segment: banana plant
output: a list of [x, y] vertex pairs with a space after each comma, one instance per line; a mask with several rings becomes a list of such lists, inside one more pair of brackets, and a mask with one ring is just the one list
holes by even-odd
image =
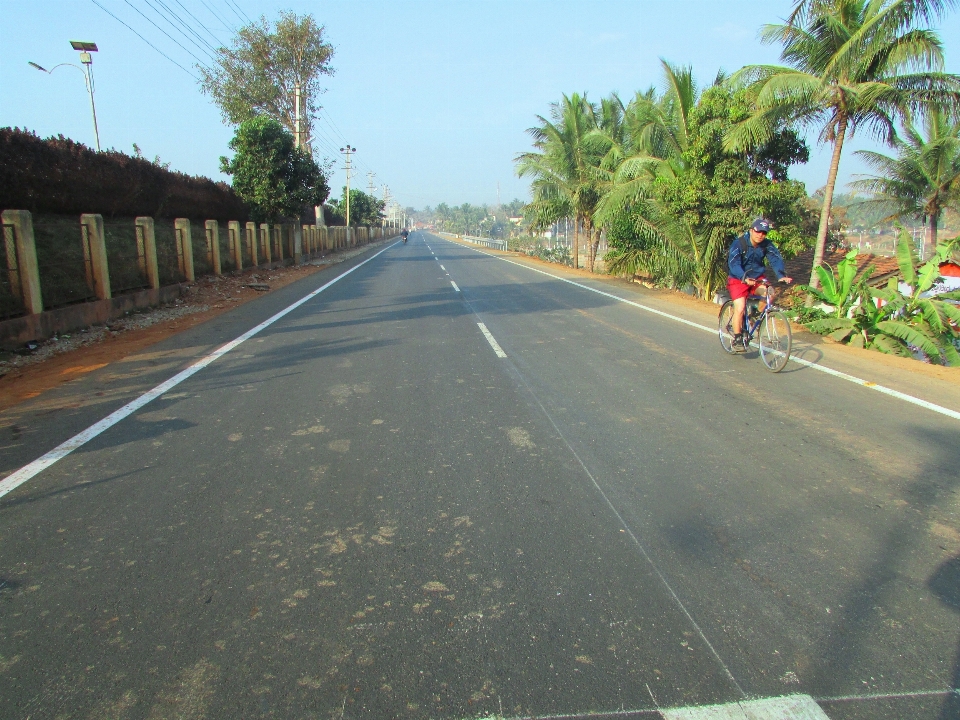
[[[909, 236], [903, 231], [896, 247], [900, 275], [890, 280], [886, 288], [872, 289], [862, 281], [852, 290], [860, 301], [847, 317], [832, 317], [807, 324], [812, 331], [830, 335], [834, 341], [912, 358], [916, 348], [932, 363], [960, 366], [959, 342], [960, 308], [946, 301], [960, 299], [960, 292], [943, 294], [935, 298], [923, 297], [940, 278], [939, 266], [952, 252], [954, 242], [938, 244], [936, 254], [917, 270]], [[909, 295], [900, 291], [900, 280], [911, 288]]]
[[833, 308], [832, 319], [844, 319], [848, 317], [851, 308], [860, 297], [862, 288], [866, 283], [873, 271], [872, 267], [867, 269], [857, 286], [853, 285], [857, 273], [856, 260], [859, 252], [855, 249], [848, 252], [835, 271], [825, 263], [815, 268], [820, 281], [820, 288], [814, 288], [810, 286], [801, 286], [805, 291], [810, 293], [819, 300]]

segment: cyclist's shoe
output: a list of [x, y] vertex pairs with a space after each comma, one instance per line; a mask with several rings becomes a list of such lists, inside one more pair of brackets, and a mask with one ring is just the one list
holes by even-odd
[[744, 333], [740, 333], [735, 335], [733, 340], [732, 347], [733, 352], [738, 353], [742, 353], [746, 352], [747, 348], [747, 342]]

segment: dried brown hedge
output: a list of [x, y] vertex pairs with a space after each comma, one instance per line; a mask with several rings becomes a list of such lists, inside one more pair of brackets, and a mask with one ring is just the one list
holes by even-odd
[[227, 184], [168, 170], [142, 158], [132, 157], [116, 151], [95, 152], [83, 145], [61, 136], [44, 140], [33, 133], [15, 128], [0, 128], [0, 208], [29, 210], [34, 213], [78, 214], [98, 213], [108, 217], [152, 216], [158, 218], [183, 217], [247, 221], [248, 208]]

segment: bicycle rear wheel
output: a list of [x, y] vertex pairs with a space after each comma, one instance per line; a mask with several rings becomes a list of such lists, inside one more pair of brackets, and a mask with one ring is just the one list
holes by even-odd
[[721, 308], [719, 315], [719, 331], [718, 331], [720, 343], [725, 351], [732, 354], [734, 351], [733, 347], [734, 333], [732, 327], [732, 322], [734, 315], [734, 304], [732, 300], [726, 302]]
[[786, 316], [780, 311], [772, 311], [767, 313], [760, 326], [757, 333], [761, 358], [765, 366], [772, 372], [779, 372], [785, 367], [789, 359], [792, 346], [792, 335], [789, 322]]

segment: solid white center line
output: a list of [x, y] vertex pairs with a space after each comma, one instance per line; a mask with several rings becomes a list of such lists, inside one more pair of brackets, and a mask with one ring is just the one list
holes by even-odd
[[456, 292], [460, 292], [460, 289], [455, 282], [451, 280], [450, 282]]
[[478, 326], [497, 356], [501, 358], [507, 358], [506, 354], [483, 322], [477, 322]]
[[168, 380], [115, 411], [102, 420], [62, 443], [36, 460], [24, 466], [0, 481], [0, 497], [4, 496], [58, 461], [171, 389], [274, 323], [351, 273], [374, 259], [398, 243], [394, 243], [374, 255], [336, 277], [235, 339], [220, 347]]

